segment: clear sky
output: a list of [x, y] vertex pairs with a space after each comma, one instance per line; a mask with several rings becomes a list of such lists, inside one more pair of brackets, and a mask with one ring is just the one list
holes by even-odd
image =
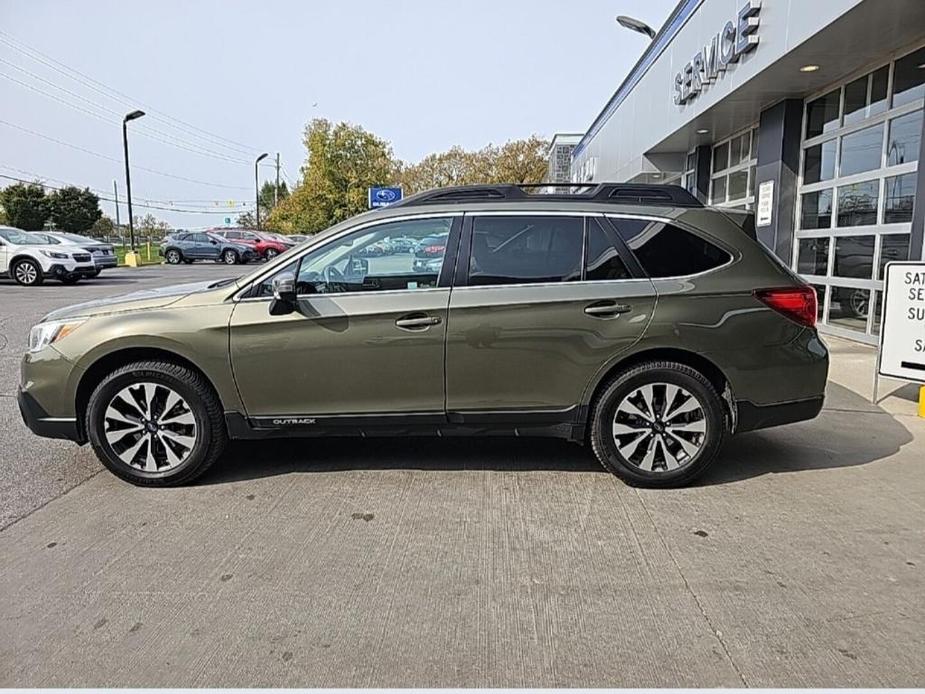
[[[125, 196], [120, 116], [138, 107], [150, 115], [130, 124], [133, 200], [155, 206], [217, 210], [204, 214], [136, 208], [135, 215], [151, 212], [177, 227], [216, 225], [253, 199], [253, 158], [261, 152], [280, 153], [285, 177], [295, 183], [305, 156], [301, 133], [312, 117], [351, 121], [390, 141], [397, 156], [409, 162], [457, 144], [470, 149], [538, 133], [584, 132], [644, 49], [648, 38], [617, 26], [615, 14], [633, 15], [659, 29], [676, 0], [395, 0], [389, 1], [203, 0], [80, 0], [0, 0], [0, 174], [29, 179], [39, 176], [49, 185], [72, 183], [111, 193], [114, 178]], [[272, 168], [261, 168], [261, 177], [274, 177]], [[113, 216], [113, 203], [103, 202], [104, 212]]]

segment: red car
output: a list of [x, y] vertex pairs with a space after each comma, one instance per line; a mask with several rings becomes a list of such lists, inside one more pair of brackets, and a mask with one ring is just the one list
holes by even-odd
[[287, 244], [268, 234], [254, 230], [246, 229], [236, 229], [219, 228], [210, 231], [232, 242], [246, 244], [254, 248], [259, 257], [269, 260], [289, 249], [296, 244]]

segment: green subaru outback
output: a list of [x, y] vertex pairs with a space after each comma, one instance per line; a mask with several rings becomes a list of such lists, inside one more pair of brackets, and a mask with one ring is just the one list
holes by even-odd
[[[180, 484], [194, 480], [219, 458], [228, 440], [325, 435], [487, 435], [554, 436], [589, 445], [603, 466], [632, 484], [673, 487], [691, 481], [715, 459], [727, 435], [814, 418], [822, 406], [828, 366], [828, 351], [816, 332], [816, 294], [758, 242], [746, 216], [707, 208], [678, 187], [601, 184], [567, 193], [517, 186], [474, 186], [430, 191], [336, 225], [241, 278], [137, 293], [57, 310], [33, 328], [23, 364], [19, 401], [24, 421], [38, 435], [90, 443], [101, 461], [115, 474], [138, 485]], [[390, 239], [413, 240], [412, 250]]]

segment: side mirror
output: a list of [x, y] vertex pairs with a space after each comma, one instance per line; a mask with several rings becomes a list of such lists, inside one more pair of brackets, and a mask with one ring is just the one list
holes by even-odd
[[210, 243], [213, 245], [217, 245], [218, 243], [217, 241], [213, 239], [214, 240], [210, 240]]
[[297, 307], [296, 279], [294, 274], [287, 272], [279, 275], [274, 278], [272, 284], [274, 300], [271, 303], [269, 310], [271, 315], [284, 315], [292, 313]]

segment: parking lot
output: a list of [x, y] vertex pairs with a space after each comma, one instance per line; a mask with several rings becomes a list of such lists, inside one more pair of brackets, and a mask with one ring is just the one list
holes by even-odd
[[587, 449], [551, 440], [369, 439], [236, 443], [195, 487], [158, 490], [136, 489], [105, 472], [87, 447], [33, 437], [20, 420], [15, 398], [19, 364], [30, 326], [54, 308], [111, 294], [242, 273], [241, 267], [200, 264], [115, 270], [71, 288], [54, 282], [30, 290], [0, 279], [0, 646], [0, 686], [750, 686], [922, 686], [925, 669], [925, 420], [915, 417], [915, 387], [884, 383], [882, 403], [870, 405], [874, 350], [832, 338], [833, 362], [826, 407], [817, 421], [736, 437], [707, 475], [692, 488], [664, 491], [632, 489], [599, 468]]

